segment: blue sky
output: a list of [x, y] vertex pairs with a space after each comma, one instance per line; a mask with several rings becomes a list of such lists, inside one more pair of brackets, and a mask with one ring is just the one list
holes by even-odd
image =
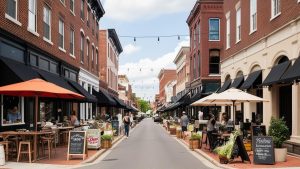
[[[115, 28], [119, 36], [148, 36], [171, 35], [178, 35], [176, 34], [189, 35], [188, 27], [186, 23], [186, 20], [196, 0], [101, 0], [106, 14], [100, 19], [100, 29]], [[158, 93], [158, 81], [157, 76], [161, 68], [175, 68], [173, 61], [181, 46], [189, 46], [189, 41], [188, 36], [181, 36], [179, 41], [177, 37], [168, 38], [160, 37], [160, 41], [158, 42], [157, 37], [153, 38], [136, 38], [136, 42], [131, 38], [119, 37], [124, 50], [120, 57], [120, 63], [119, 74], [126, 74], [130, 81], [137, 96], [152, 101], [156, 93]]]

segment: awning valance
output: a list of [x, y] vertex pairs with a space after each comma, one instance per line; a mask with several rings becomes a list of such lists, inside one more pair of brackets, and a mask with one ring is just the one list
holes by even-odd
[[241, 86], [244, 81], [244, 76], [240, 76], [240, 77], [235, 78], [233, 82], [230, 87], [231, 88], [237, 88], [237, 89]]
[[297, 58], [294, 64], [292, 65], [294, 66], [289, 67], [286, 72], [285, 72], [280, 80], [280, 82], [284, 82], [287, 83], [291, 82], [295, 80], [299, 80], [300, 78], [300, 57], [298, 58]]
[[230, 87], [231, 83], [231, 79], [228, 79], [228, 80], [224, 82], [223, 86], [218, 90], [218, 93], [220, 93], [226, 90]]
[[116, 101], [107, 93], [101, 89], [99, 89], [99, 92], [93, 89], [93, 95], [96, 96], [97, 100], [98, 107], [99, 106], [107, 107], [111, 106], [113, 107], [117, 105]]

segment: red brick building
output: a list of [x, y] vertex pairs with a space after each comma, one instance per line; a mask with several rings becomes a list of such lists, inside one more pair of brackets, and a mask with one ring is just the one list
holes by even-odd
[[[80, 75], [79, 74], [81, 68], [85, 69], [89, 74], [98, 77], [98, 71], [96, 68], [99, 61], [97, 52], [98, 40], [99, 19], [104, 15], [104, 10], [99, 0], [82, 0], [78, 1], [72, 0], [62, 0], [58, 1], [42, 0], [4, 0], [0, 2], [0, 46], [1, 68], [0, 72], [2, 79], [0, 84], [1, 86], [35, 78], [40, 78], [86, 96], [86, 102], [96, 102], [96, 99], [87, 91], [77, 84]], [[54, 119], [62, 121], [64, 116], [68, 116], [73, 110], [77, 112], [78, 118], [92, 118], [92, 112], [83, 116], [79, 105], [59, 100], [41, 99], [40, 104], [41, 109], [38, 121]], [[7, 124], [7, 111], [13, 106], [17, 106], [22, 115], [21, 122], [12, 126], [15, 128], [27, 128], [32, 126], [33, 119], [28, 118], [33, 111], [31, 107], [32, 100], [21, 97], [16, 97], [2, 96], [4, 100], [1, 119], [1, 128], [5, 130], [11, 128], [11, 124]], [[57, 109], [62, 109], [62, 115], [56, 114]], [[84, 37], [84, 42], [81, 46], [81, 37]], [[90, 46], [85, 43], [88, 38]], [[85, 54], [89, 50], [90, 55]], [[99, 86], [89, 86], [92, 88]]]
[[218, 87], [220, 83], [220, 60], [223, 56], [224, 27], [223, 0], [197, 0], [187, 20], [190, 31], [190, 85], [192, 97], [197, 93], [203, 92], [207, 93], [215, 91]]
[[224, 13], [226, 18], [225, 25], [226, 25], [225, 34], [226, 40], [224, 44], [224, 55], [221, 62], [222, 74], [222, 90], [231, 87], [236, 87], [263, 98], [269, 102], [257, 103], [245, 103], [242, 107], [237, 105], [237, 111], [241, 112], [236, 115], [235, 121], [244, 121], [249, 118], [252, 122], [263, 124], [268, 128], [272, 116], [279, 118], [283, 117], [289, 129], [291, 137], [286, 143], [289, 152], [295, 153], [299, 154], [300, 132], [300, 127], [299, 123], [300, 117], [299, 96], [300, 87], [298, 83], [295, 83], [299, 78], [300, 49], [300, 40], [299, 36], [300, 32], [300, 0], [269, 0], [265, 1], [253, 0], [228, 0], [224, 2]]
[[164, 69], [162, 69], [159, 74], [158, 76], [159, 82], [159, 101], [162, 105], [163, 104], [166, 102], [166, 95], [165, 86], [171, 81], [176, 80], [176, 70]]

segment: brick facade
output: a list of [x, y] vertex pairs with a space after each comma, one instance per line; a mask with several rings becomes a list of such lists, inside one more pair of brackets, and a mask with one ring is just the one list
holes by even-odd
[[171, 81], [176, 80], [176, 70], [172, 70], [162, 69], [159, 74], [158, 76], [159, 80], [159, 101], [162, 103], [164, 103], [166, 98], [165, 86]]
[[[224, 4], [224, 10], [225, 14], [230, 12], [230, 34], [231, 32], [230, 41], [230, 48], [225, 50], [223, 59], [228, 59], [233, 55], [249, 46], [259, 42], [265, 37], [286, 24], [294, 20], [300, 16], [300, 3], [296, 0], [280, 0], [281, 8], [281, 14], [271, 20], [271, 1], [269, 0], [261, 1], [257, 0], [257, 30], [250, 34], [250, 0], [243, 1], [239, 0], [227, 0]], [[236, 37], [235, 39], [236, 31], [235, 27], [236, 23], [236, 9], [235, 7], [237, 3], [240, 3], [241, 13], [241, 30], [242, 28], [241, 41], [236, 44]], [[223, 28], [226, 29], [226, 27]]]
[[[47, 55], [57, 60], [61, 60], [75, 67], [82, 67], [97, 76], [98, 76], [98, 69], [92, 69], [92, 60], [93, 59], [89, 58], [89, 64], [87, 64], [88, 58], [86, 58], [86, 45], [85, 48], [85, 59], [84, 64], [80, 64], [80, 29], [84, 30], [85, 38], [89, 36], [91, 46], [93, 44], [97, 47], [98, 45], [97, 35], [96, 34], [99, 27], [97, 27], [97, 19], [92, 19], [92, 13], [90, 13], [90, 22], [95, 22], [90, 24], [90, 27], [88, 27], [86, 21], [86, 17], [88, 5], [86, 0], [84, 4], [85, 12], [85, 17], [84, 21], [81, 20], [80, 15], [80, 1], [75, 1], [74, 10], [74, 15], [70, 10], [70, 1], [65, 1], [65, 4], [63, 4], [59, 1], [41, 0], [37, 0], [37, 32], [38, 36], [34, 35], [34, 34], [27, 30], [28, 24], [28, 1], [24, 0], [18, 0], [18, 10], [17, 19], [22, 25], [20, 26], [5, 17], [6, 9], [6, 0], [2, 0], [0, 3], [0, 28], [4, 31], [10, 33], [14, 37], [23, 41], [27, 43], [22, 45], [28, 45], [43, 51]], [[45, 5], [49, 6], [51, 10], [51, 40], [53, 44], [51, 44], [43, 40], [43, 8]], [[59, 50], [58, 45], [59, 36], [58, 31], [58, 24], [60, 18], [64, 21], [64, 44], [66, 52]], [[75, 46], [74, 44], [75, 54], [74, 52], [75, 58], [70, 55], [70, 31], [71, 27], [75, 32]], [[94, 35], [92, 30], [91, 25], [94, 25]], [[90, 45], [90, 50], [93, 49]], [[90, 58], [92, 52], [90, 51]]]

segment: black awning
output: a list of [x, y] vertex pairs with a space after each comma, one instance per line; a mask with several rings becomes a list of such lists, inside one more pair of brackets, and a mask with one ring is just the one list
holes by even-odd
[[127, 109], [127, 106], [123, 101], [116, 97], [112, 96], [116, 102], [117, 103], [116, 107], [119, 108]]
[[262, 86], [268, 86], [279, 82], [281, 78], [288, 68], [291, 62], [289, 61], [282, 63], [277, 65], [273, 67], [268, 75], [262, 84]]
[[[261, 82], [261, 78], [258, 78], [262, 76], [262, 70], [258, 70], [258, 71], [253, 72], [249, 74], [247, 78], [243, 84], [240, 88], [243, 89], [248, 89], [252, 87], [257, 87], [254, 85], [261, 85], [258, 83], [262, 83]], [[260, 82], [258, 82], [259, 80]]]
[[110, 97], [108, 93], [107, 93], [101, 89], [99, 89], [99, 92], [93, 89], [93, 95], [96, 96], [97, 100], [97, 104], [101, 107], [101, 106], [105, 107], [112, 106], [116, 106], [117, 104], [115, 100], [111, 97]]
[[239, 88], [242, 84], [244, 81], [244, 77], [242, 76], [240, 77], [235, 78], [233, 82], [230, 87], [231, 88]]
[[0, 57], [0, 74], [1, 78], [0, 85], [1, 86], [7, 85], [24, 81], [30, 80], [36, 78], [40, 78], [39, 74], [35, 71], [29, 67], [22, 63], [16, 62], [18, 61], [11, 60], [7, 58]]
[[220, 89], [219, 91], [218, 89], [218, 93], [220, 93], [228, 89], [231, 84], [231, 79], [230, 79], [226, 81], [225, 81], [223, 85]]
[[299, 80], [300, 78], [300, 57], [298, 58], [297, 58], [294, 64], [292, 65], [294, 66], [289, 67], [285, 73], [283, 75], [280, 80], [280, 82], [284, 82], [287, 83], [291, 82], [295, 80]]
[[55, 84], [59, 86], [74, 92], [78, 93], [78, 91], [77, 91], [63, 78], [59, 76], [49, 72], [47, 72], [43, 70], [38, 69], [36, 70], [44, 80]]
[[85, 101], [87, 102], [91, 102], [95, 103], [97, 102], [97, 98], [84, 89], [83, 87], [76, 82], [74, 81], [68, 80], [68, 83], [77, 90], [79, 91], [77, 92], [79, 92], [86, 97]]

